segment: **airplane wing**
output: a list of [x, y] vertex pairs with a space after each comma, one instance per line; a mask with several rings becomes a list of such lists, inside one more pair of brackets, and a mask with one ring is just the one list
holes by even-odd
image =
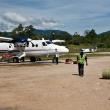
[[13, 40], [12, 38], [0, 37], [0, 42], [9, 42]]

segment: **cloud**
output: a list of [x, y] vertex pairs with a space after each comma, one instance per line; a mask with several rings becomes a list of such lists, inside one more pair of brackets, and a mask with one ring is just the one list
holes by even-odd
[[58, 23], [57, 22], [49, 21], [43, 21], [42, 24], [45, 28], [46, 27], [50, 28], [56, 26], [57, 26]]
[[[110, 0], [55, 0], [57, 1], [53, 0], [0, 0], [0, 13], [5, 13], [0, 16], [2, 16], [2, 20], [0, 20], [2, 27], [4, 30], [8, 23], [8, 27], [10, 29], [9, 27], [12, 26], [11, 28], [16, 25], [20, 23], [25, 24], [23, 25], [28, 25], [32, 24], [34, 27], [42, 29], [54, 29], [65, 30], [71, 33], [74, 33], [75, 31], [82, 32], [86, 29], [90, 28], [94, 28], [99, 32], [103, 30], [108, 29], [110, 28], [110, 20], [109, 22], [110, 16]], [[13, 11], [17, 13], [12, 13]], [[58, 22], [59, 20], [60, 22], [60, 23]], [[64, 26], [61, 25], [64, 24]]]
[[6, 23], [1, 22], [0, 25], [0, 31], [3, 31], [8, 30], [9, 27], [8, 26]]
[[5, 13], [2, 17], [3, 19], [11, 23], [16, 24], [23, 23], [27, 22], [27, 19], [24, 17], [16, 13], [10, 12]]
[[[36, 22], [36, 25], [34, 24], [33, 25], [35, 25], [35, 27], [37, 27], [37, 28], [41, 28], [41, 29], [51, 29], [56, 27], [59, 26], [59, 23], [54, 20], [40, 19], [39, 20], [38, 19], [37, 20], [34, 20]], [[37, 22], [36, 21], [37, 21]]]
[[35, 28], [44, 29], [53, 29], [58, 26], [61, 25], [56, 21], [51, 19], [41, 18], [29, 17], [23, 16], [14, 12], [9, 12], [5, 13], [0, 16], [0, 30], [2, 31], [6, 31], [11, 30], [17, 26], [17, 25], [22, 24], [25, 26], [29, 25], [33, 25]]

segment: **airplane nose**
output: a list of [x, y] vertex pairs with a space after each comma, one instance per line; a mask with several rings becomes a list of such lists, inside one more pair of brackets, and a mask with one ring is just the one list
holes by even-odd
[[63, 51], [65, 52], [63, 53], [68, 53], [69, 51], [69, 49], [65, 47], [64, 47]]
[[61, 54], [65, 54], [69, 52], [69, 49], [64, 46], [54, 45], [50, 47], [50, 48], [55, 51], [52, 51], [55, 53], [57, 49], [57, 51], [60, 55]]
[[69, 49], [67, 48], [65, 48], [65, 52], [68, 53], [69, 51]]
[[64, 53], [68, 53], [69, 51], [69, 49], [65, 47], [61, 47], [59, 51], [59, 52]]

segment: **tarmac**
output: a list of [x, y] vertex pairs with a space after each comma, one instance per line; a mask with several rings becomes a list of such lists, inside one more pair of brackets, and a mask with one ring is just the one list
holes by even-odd
[[110, 69], [110, 56], [105, 56], [107, 57], [98, 57], [88, 58], [88, 66], [85, 66], [85, 73], [84, 77], [82, 77], [78, 76], [78, 73], [77, 64], [65, 64], [65, 60], [61, 60], [61, 62], [57, 65], [50, 62], [52, 61], [45, 61], [33, 63], [28, 62], [22, 63], [0, 63], [0, 110], [110, 110], [110, 80], [108, 80], [102, 79], [102, 72], [106, 69]]

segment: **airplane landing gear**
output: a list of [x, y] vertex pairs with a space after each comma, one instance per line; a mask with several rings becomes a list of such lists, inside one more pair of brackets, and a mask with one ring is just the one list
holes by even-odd
[[13, 57], [13, 63], [19, 63], [19, 58], [15, 57], [14, 59]]
[[37, 58], [37, 61], [41, 61], [41, 58]]
[[37, 61], [36, 60], [36, 58], [34, 57], [30, 57], [30, 61], [33, 62]]
[[54, 56], [52, 60], [52, 63], [55, 63], [56, 61], [56, 57]]
[[21, 62], [25, 62], [25, 58], [23, 56], [20, 60]]

